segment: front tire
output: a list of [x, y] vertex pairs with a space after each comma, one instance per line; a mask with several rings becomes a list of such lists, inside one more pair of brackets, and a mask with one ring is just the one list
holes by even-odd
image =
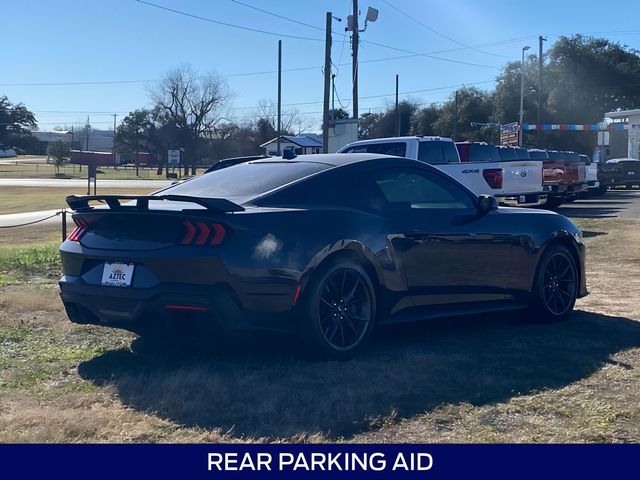
[[572, 312], [577, 298], [579, 277], [578, 271], [575, 260], [567, 248], [561, 245], [551, 245], [544, 253], [539, 263], [533, 289], [533, 300], [530, 306], [530, 319], [537, 323], [549, 323], [562, 321], [568, 319]]
[[313, 277], [307, 289], [303, 303], [302, 333], [306, 341], [314, 351], [323, 357], [341, 360], [351, 358], [366, 345], [374, 328], [376, 312], [376, 297], [374, 288], [366, 271], [355, 261], [348, 259], [340, 259], [320, 268]]

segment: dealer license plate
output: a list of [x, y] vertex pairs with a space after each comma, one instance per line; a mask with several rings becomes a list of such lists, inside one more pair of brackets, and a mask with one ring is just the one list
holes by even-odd
[[131, 284], [134, 268], [134, 264], [105, 262], [103, 270], [102, 281], [102, 285], [108, 286], [123, 287], [131, 286]]

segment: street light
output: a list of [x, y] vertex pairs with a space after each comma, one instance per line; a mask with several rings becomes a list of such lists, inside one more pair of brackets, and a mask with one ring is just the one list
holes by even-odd
[[521, 77], [520, 102], [520, 107], [519, 130], [518, 145], [522, 147], [523, 139], [523, 120], [524, 112], [523, 108], [524, 92], [524, 67], [525, 51], [529, 50], [531, 46], [524, 46], [522, 49], [521, 73]]

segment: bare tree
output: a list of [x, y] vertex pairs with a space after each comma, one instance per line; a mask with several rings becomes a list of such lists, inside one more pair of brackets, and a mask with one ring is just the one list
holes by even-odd
[[[291, 108], [282, 110], [281, 117], [281, 134], [299, 134], [303, 132], [308, 131], [315, 126], [315, 122], [311, 121], [302, 114], [296, 108]], [[256, 122], [259, 122], [260, 120], [267, 121], [272, 128], [274, 132], [277, 132], [277, 104], [272, 100], [261, 99], [258, 103], [254, 116], [256, 117]]]
[[225, 117], [224, 113], [230, 98], [230, 93], [226, 81], [212, 72], [200, 74], [190, 65], [183, 65], [168, 71], [157, 84], [150, 87], [149, 91], [152, 101], [162, 110], [178, 128], [180, 145], [174, 147], [185, 147], [185, 174], [189, 174], [189, 166], [191, 166], [191, 174], [195, 174], [197, 159], [198, 144], [205, 138], [211, 138], [218, 123]]

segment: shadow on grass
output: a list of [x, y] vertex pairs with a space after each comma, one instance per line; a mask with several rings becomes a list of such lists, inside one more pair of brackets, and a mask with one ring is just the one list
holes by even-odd
[[81, 376], [99, 386], [113, 385], [124, 404], [137, 410], [148, 412], [181, 424], [209, 429], [218, 428], [235, 436], [276, 438], [321, 433], [331, 438], [346, 437], [374, 428], [385, 417], [406, 418], [429, 411], [442, 404], [467, 402], [476, 405], [502, 401], [540, 389], [557, 389], [589, 376], [611, 361], [610, 356], [622, 350], [640, 346], [640, 322], [622, 318], [577, 311], [569, 322], [551, 325], [528, 325], [518, 321], [519, 314], [468, 317], [386, 328], [380, 331], [369, 349], [349, 362], [308, 361], [292, 350], [293, 339], [281, 337], [265, 337], [252, 343], [208, 349], [188, 347], [171, 349], [141, 338], [134, 342], [132, 350], [110, 351], [78, 366]]

